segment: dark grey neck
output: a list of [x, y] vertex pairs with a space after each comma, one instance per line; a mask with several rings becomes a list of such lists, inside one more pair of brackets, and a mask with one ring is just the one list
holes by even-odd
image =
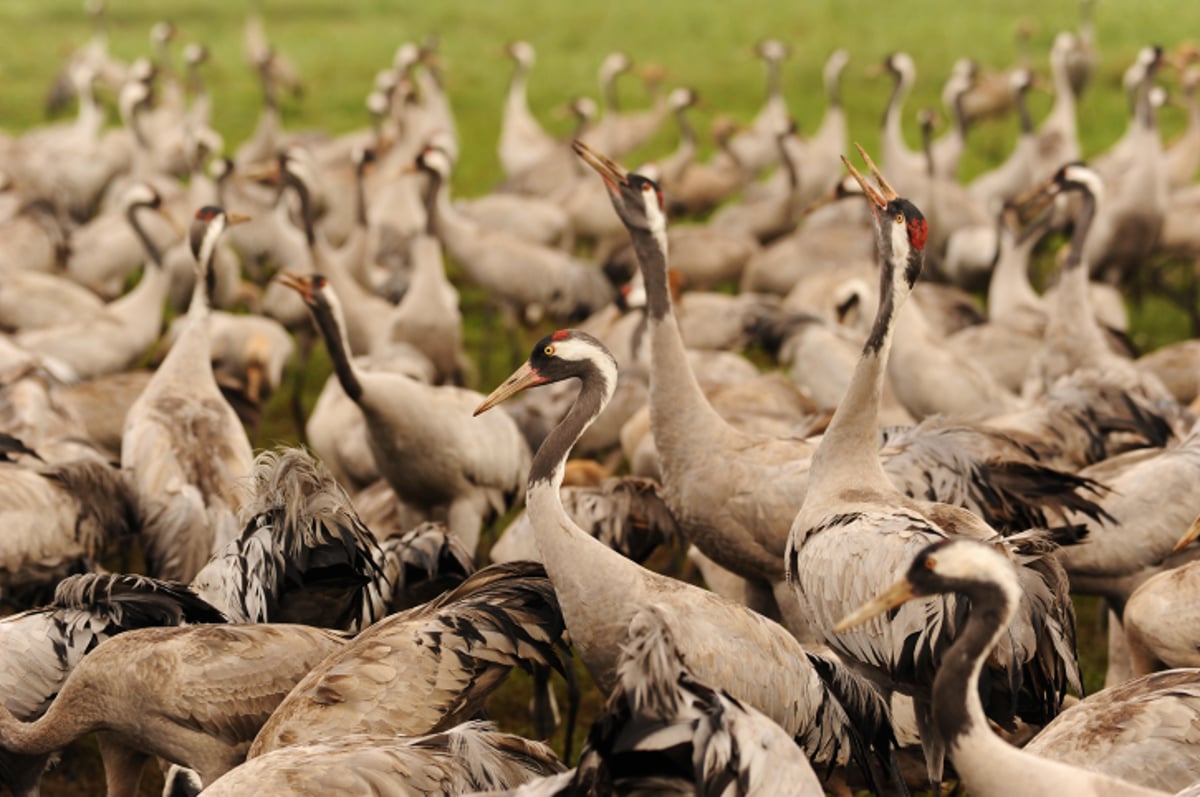
[[366, 163], [365, 162], [357, 164], [355, 175], [355, 197], [356, 207], [355, 218], [357, 226], [364, 228], [368, 226], [368, 219], [365, 192], [365, 177]]
[[311, 248], [315, 245], [316, 239], [314, 221], [312, 217], [311, 198], [307, 187], [303, 181], [294, 177], [288, 176], [284, 179], [297, 193], [300, 203], [300, 212], [307, 244]]
[[1089, 191], [1081, 191], [1079, 212], [1076, 219], [1068, 253], [1062, 267], [1064, 272], [1078, 267], [1082, 264], [1084, 247], [1091, 224], [1095, 214], [1096, 204], [1094, 195]]
[[603, 409], [605, 392], [604, 378], [598, 371], [590, 370], [580, 376], [581, 385], [579, 394], [564, 419], [552, 430], [539, 447], [532, 461], [528, 479], [530, 485], [540, 481], [552, 481], [556, 471], [561, 470], [572, 448], [583, 433]]
[[126, 211], [127, 220], [146, 251], [151, 262], [156, 266], [161, 267], [162, 263], [162, 254], [152, 239], [142, 226], [138, 217], [138, 211], [149, 206], [140, 203], [129, 206]]
[[438, 196], [442, 188], [443, 179], [440, 173], [433, 171], [428, 172], [429, 184], [424, 199], [426, 215], [426, 234], [432, 237], [437, 237], [438, 223]]
[[260, 77], [262, 85], [263, 95], [263, 102], [264, 108], [273, 112], [278, 111], [278, 105], [274, 83], [269, 71], [269, 65], [260, 68]]
[[863, 355], [878, 355], [883, 346], [895, 314], [895, 308], [894, 297], [891, 285], [895, 268], [889, 261], [881, 263], [880, 273], [879, 305], [872, 329], [864, 346]]
[[956, 130], [960, 137], [965, 138], [968, 127], [968, 123], [963, 105], [966, 92], [960, 91], [955, 96], [952, 108], [954, 114]]
[[324, 302], [319, 302], [313, 310], [314, 319], [324, 339], [339, 382], [346, 393], [354, 402], [359, 403], [363, 393], [362, 386], [350, 363], [350, 354], [342, 335], [341, 329], [334, 316], [332, 308]]
[[647, 312], [652, 320], [659, 321], [671, 313], [670, 291], [668, 282], [666, 253], [662, 251], [653, 234], [648, 231], [631, 231], [632, 242], [640, 264], [647, 296]]
[[1017, 108], [1020, 126], [1021, 135], [1029, 135], [1033, 133], [1034, 129], [1034, 125], [1027, 103], [1026, 91], [1020, 89], [1016, 94], [1015, 100]]
[[799, 176], [797, 167], [786, 145], [787, 135], [782, 135], [777, 138], [777, 145], [779, 152], [781, 161], [788, 183], [791, 192], [793, 193], [797, 190], [799, 183]]
[[934, 680], [932, 698], [934, 724], [941, 742], [952, 750], [954, 740], [970, 731], [973, 721], [969, 707], [973, 696], [978, 699], [978, 667], [993, 646], [999, 633], [1007, 623], [1011, 611], [1005, 594], [999, 585], [988, 583], [973, 583], [961, 592], [971, 601], [967, 623], [943, 657]]

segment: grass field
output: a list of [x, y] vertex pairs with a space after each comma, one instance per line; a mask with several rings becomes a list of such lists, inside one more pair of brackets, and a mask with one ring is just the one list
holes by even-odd
[[[853, 57], [843, 85], [854, 138], [874, 148], [877, 123], [889, 86], [866, 74], [888, 51], [905, 50], [914, 57], [920, 76], [908, 109], [938, 103], [942, 82], [955, 58], [972, 54], [986, 67], [1008, 67], [1018, 56], [1014, 33], [1018, 20], [1033, 23], [1033, 66], [1046, 76], [1046, 53], [1056, 31], [1076, 25], [1076, 0], [988, 0], [971, 3], [937, 0], [896, 3], [832, 0], [719, 3], [708, 0], [612, 0], [606, 4], [524, 0], [414, 3], [358, 0], [276, 0], [263, 5], [273, 44], [299, 62], [309, 87], [303, 98], [285, 103], [285, 126], [341, 132], [366, 125], [364, 99], [376, 70], [388, 66], [398, 43], [439, 34], [444, 68], [463, 143], [454, 189], [463, 196], [486, 192], [501, 176], [495, 153], [501, 103], [510, 69], [499, 48], [506, 42], [521, 37], [534, 43], [540, 57], [530, 80], [530, 105], [547, 126], [564, 133], [569, 123], [555, 112], [576, 94], [596, 94], [596, 68], [607, 51], [625, 49], [637, 62], [657, 62], [668, 69], [668, 83], [694, 86], [708, 105], [701, 117], [718, 112], [747, 120], [759, 107], [763, 94], [762, 69], [750, 50], [756, 39], [773, 35], [793, 45], [785, 73], [786, 94], [802, 132], [814, 129], [824, 110], [819, 67], [833, 47], [846, 47]], [[241, 54], [241, 30], [248, 3], [219, 0], [108, 0], [111, 50], [126, 59], [149, 52], [148, 28], [166, 18], [179, 26], [182, 40], [203, 42], [214, 54], [206, 73], [214, 99], [214, 122], [232, 149], [255, 127], [260, 91]], [[0, 29], [6, 32], [0, 58], [0, 127], [13, 134], [44, 122], [43, 103], [49, 81], [69, 52], [91, 34], [80, 0], [3, 0], [0, 4]], [[1080, 129], [1085, 155], [1101, 151], [1125, 129], [1126, 103], [1119, 90], [1120, 75], [1144, 43], [1178, 44], [1181, 30], [1200, 37], [1200, 3], [1183, 0], [1146, 3], [1100, 0], [1096, 13], [1101, 70], [1079, 106]], [[970, 176], [1005, 156], [1016, 134], [1015, 119], [987, 123], [972, 133], [963, 173]], [[1179, 318], [1155, 308], [1133, 313], [1143, 341], [1161, 342], [1182, 335]], [[259, 443], [284, 441], [289, 435], [280, 404], [261, 431]], [[1168, 138], [1184, 127], [1184, 113], [1168, 107], [1161, 123]], [[644, 94], [634, 78], [621, 85], [627, 107], [645, 104]], [[1081, 637], [1090, 650], [1098, 640], [1090, 609], [1081, 614]], [[674, 145], [674, 131], [668, 129], [650, 150], [663, 151]], [[505, 374], [490, 366], [480, 372], [486, 389]], [[1051, 98], [1039, 93], [1032, 100], [1036, 118], [1045, 113]], [[468, 340], [479, 341], [478, 318], [468, 318]], [[524, 701], [511, 693], [505, 704], [517, 715]], [[916, 144], [916, 128], [910, 111], [908, 136]], [[1098, 662], [1089, 650], [1088, 668], [1096, 673]]]

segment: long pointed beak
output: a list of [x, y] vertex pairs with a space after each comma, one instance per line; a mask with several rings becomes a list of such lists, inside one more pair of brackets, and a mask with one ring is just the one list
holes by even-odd
[[527, 362], [521, 366], [503, 383], [490, 394], [485, 399], [476, 409], [472, 415], [477, 416], [518, 393], [535, 386], [543, 384], [547, 381]]
[[227, 213], [226, 216], [227, 226], [233, 226], [245, 223], [251, 221], [252, 217], [248, 215], [236, 213]]
[[861, 187], [864, 193], [873, 204], [876, 209], [881, 209], [887, 206], [887, 202], [882, 196], [850, 162], [843, 154], [841, 158], [845, 166]]
[[1200, 537], [1200, 516], [1197, 516], [1185, 533], [1174, 546], [1173, 552], [1178, 552]]
[[277, 162], [271, 161], [252, 167], [244, 171], [243, 175], [246, 179], [258, 182], [278, 183], [282, 178], [281, 171]]
[[280, 270], [275, 277], [276, 281], [300, 293], [303, 298], [306, 302], [312, 302], [313, 298], [311, 277], [301, 275], [291, 272]]
[[572, 144], [574, 151], [592, 168], [602, 177], [607, 185], [614, 190], [618, 190], [619, 186], [628, 184], [628, 172], [620, 165], [592, 149], [582, 141], [577, 139]]
[[1045, 200], [1037, 204], [1038, 209], [1043, 207], [1061, 191], [1053, 175], [1051, 178], [1020, 196], [1012, 200], [1011, 204], [1019, 211], [1025, 211], [1040, 199]]
[[894, 608], [916, 597], [911, 582], [906, 578], [902, 578], [878, 596], [843, 618], [834, 626], [833, 630], [838, 633], [842, 633]]

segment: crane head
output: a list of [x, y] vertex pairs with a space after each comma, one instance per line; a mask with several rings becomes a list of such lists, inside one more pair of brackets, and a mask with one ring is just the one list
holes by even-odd
[[658, 184], [644, 175], [628, 172], [624, 167], [592, 149], [582, 141], [576, 140], [573, 144], [573, 149], [603, 180], [615, 209], [625, 225], [632, 230], [642, 230], [665, 234], [666, 224], [663, 193]]

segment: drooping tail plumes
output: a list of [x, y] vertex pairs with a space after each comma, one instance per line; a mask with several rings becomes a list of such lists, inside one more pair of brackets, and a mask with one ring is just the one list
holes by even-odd
[[389, 538], [381, 542], [384, 577], [391, 586], [392, 597], [388, 613], [402, 611], [431, 600], [460, 584], [476, 570], [469, 553], [457, 539], [448, 533], [443, 524], [426, 522], [400, 536]]
[[625, 792], [637, 788], [713, 794], [770, 795], [824, 793], [809, 763], [809, 756], [819, 751], [830, 761], [837, 758], [838, 735], [832, 731], [837, 724], [849, 722], [855, 729], [852, 734], [853, 756], [878, 789], [885, 783], [876, 768], [880, 761], [890, 768], [894, 743], [887, 706], [874, 689], [845, 669], [818, 657], [809, 657], [828, 687], [825, 704], [814, 713], [828, 718], [811, 738], [793, 739], [765, 715], [726, 694], [698, 682], [688, 670], [677, 649], [666, 617], [652, 605], [634, 617], [618, 669], [620, 682], [608, 701], [605, 713], [592, 727], [573, 785], [583, 793]]
[[192, 582], [199, 593], [224, 610], [235, 622], [298, 622], [321, 627], [358, 630], [385, 615], [392, 592], [383, 568], [384, 554], [370, 532], [360, 521], [347, 495], [326, 468], [301, 449], [287, 449], [277, 452], [263, 452], [256, 458], [253, 473], [253, 495], [243, 510], [243, 533], [205, 566]]

